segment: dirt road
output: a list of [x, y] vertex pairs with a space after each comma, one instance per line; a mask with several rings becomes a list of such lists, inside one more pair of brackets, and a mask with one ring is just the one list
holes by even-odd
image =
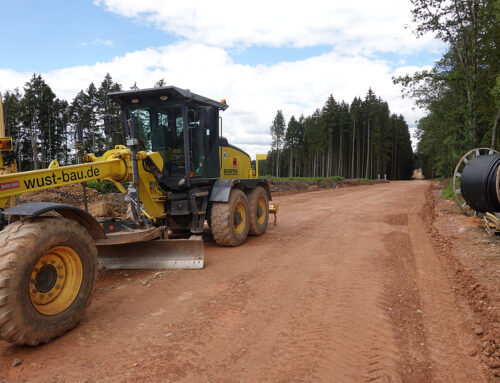
[[[107, 272], [102, 275], [92, 305], [78, 328], [50, 344], [34, 348], [22, 348], [0, 343], [0, 381], [43, 382], [334, 382], [487, 382], [488, 377], [476, 352], [477, 341], [457, 303], [444, 266], [433, 247], [423, 217], [430, 181], [409, 181], [281, 196], [276, 198], [281, 207], [277, 226], [270, 226], [264, 237], [252, 238], [240, 248], [219, 248], [212, 242], [205, 243], [206, 257], [205, 269], [198, 271], [138, 272]], [[23, 361], [19, 367], [10, 366], [16, 357]]]

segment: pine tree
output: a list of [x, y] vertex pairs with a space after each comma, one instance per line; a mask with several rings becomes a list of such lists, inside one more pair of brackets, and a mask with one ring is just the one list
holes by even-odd
[[285, 131], [285, 120], [282, 111], [278, 110], [270, 129], [273, 141], [273, 145], [276, 149], [276, 177], [279, 177], [280, 171], [280, 152], [283, 142]]
[[106, 145], [107, 149], [111, 149], [115, 145], [124, 144], [125, 138], [122, 131], [122, 127], [120, 115], [120, 108], [108, 95], [107, 93], [121, 91], [122, 89], [121, 85], [113, 81], [109, 73], [107, 73], [97, 92], [97, 111], [98, 125], [102, 133], [103, 132], [106, 139]]
[[40, 75], [34, 74], [31, 80], [25, 84], [24, 95], [21, 101], [22, 119], [24, 138], [21, 142], [21, 167], [38, 169], [41, 167], [47, 167], [54, 158], [60, 158], [61, 154], [65, 151], [63, 129], [66, 117], [66, 103], [57, 99], [51, 88], [47, 85]]

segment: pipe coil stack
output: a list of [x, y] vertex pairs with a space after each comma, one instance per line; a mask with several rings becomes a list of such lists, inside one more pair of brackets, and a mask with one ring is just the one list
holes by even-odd
[[471, 208], [481, 213], [490, 212], [500, 212], [500, 192], [499, 188], [500, 180], [500, 154], [493, 154], [489, 155], [483, 155], [472, 158], [465, 166], [462, 172], [461, 179], [461, 192], [464, 199]]

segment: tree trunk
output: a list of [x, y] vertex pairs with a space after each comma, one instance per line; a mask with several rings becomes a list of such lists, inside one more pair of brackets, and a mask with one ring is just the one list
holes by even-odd
[[352, 144], [351, 163], [351, 169], [350, 176], [351, 178], [355, 178], [354, 174], [354, 170], [355, 148], [355, 139], [356, 127], [355, 118], [353, 121], [353, 127]]
[[276, 177], [279, 178], [279, 174], [280, 174], [279, 172], [280, 168], [279, 170], [280, 162], [280, 152], [278, 147], [277, 151], [277, 155], [276, 170]]
[[34, 170], [38, 170], [39, 168], [38, 150], [37, 148], [35, 136], [33, 129], [33, 123], [31, 123], [30, 128], [31, 143], [33, 155], [33, 158]]
[[339, 151], [339, 159], [337, 175], [339, 176], [343, 176], [342, 168], [343, 166], [343, 130], [341, 126], [340, 130], [340, 134]]
[[492, 138], [490, 147], [495, 150], [496, 148], [497, 135], [498, 127], [500, 120], [500, 110], [499, 108], [493, 127], [492, 134]]
[[367, 137], [366, 156], [366, 161], [365, 178], [369, 178], [370, 166], [370, 128], [369, 119], [368, 122]]
[[361, 156], [361, 142], [359, 130], [358, 128], [357, 152], [356, 155], [356, 173], [354, 178], [359, 178], [360, 174]]

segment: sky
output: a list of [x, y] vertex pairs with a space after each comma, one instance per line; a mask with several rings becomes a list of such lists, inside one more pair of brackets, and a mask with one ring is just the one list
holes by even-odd
[[0, 40], [0, 92], [23, 87], [34, 73], [40, 74], [58, 97], [70, 101], [93, 81], [98, 87], [107, 72], [127, 90], [135, 83], [141, 88], [150, 88], [159, 80], [216, 100], [225, 99], [230, 107], [223, 114], [225, 135], [232, 144], [239, 146], [254, 157], [256, 153], [267, 153], [271, 143], [269, 128], [278, 109], [282, 110], [287, 121], [292, 116], [308, 115], [322, 107], [330, 94], [338, 101], [351, 102], [354, 97], [364, 97], [370, 87], [389, 104], [391, 112], [403, 115], [412, 130], [425, 112], [414, 107], [413, 101], [401, 97], [401, 87], [392, 83], [392, 77], [431, 67], [441, 56], [445, 46], [430, 36], [418, 38], [411, 32], [411, 4], [409, 0], [351, 0], [269, 1], [255, 0], [251, 2], [207, 0], [178, 1], [164, 0], [45, 0], [0, 0], [2, 18]]

